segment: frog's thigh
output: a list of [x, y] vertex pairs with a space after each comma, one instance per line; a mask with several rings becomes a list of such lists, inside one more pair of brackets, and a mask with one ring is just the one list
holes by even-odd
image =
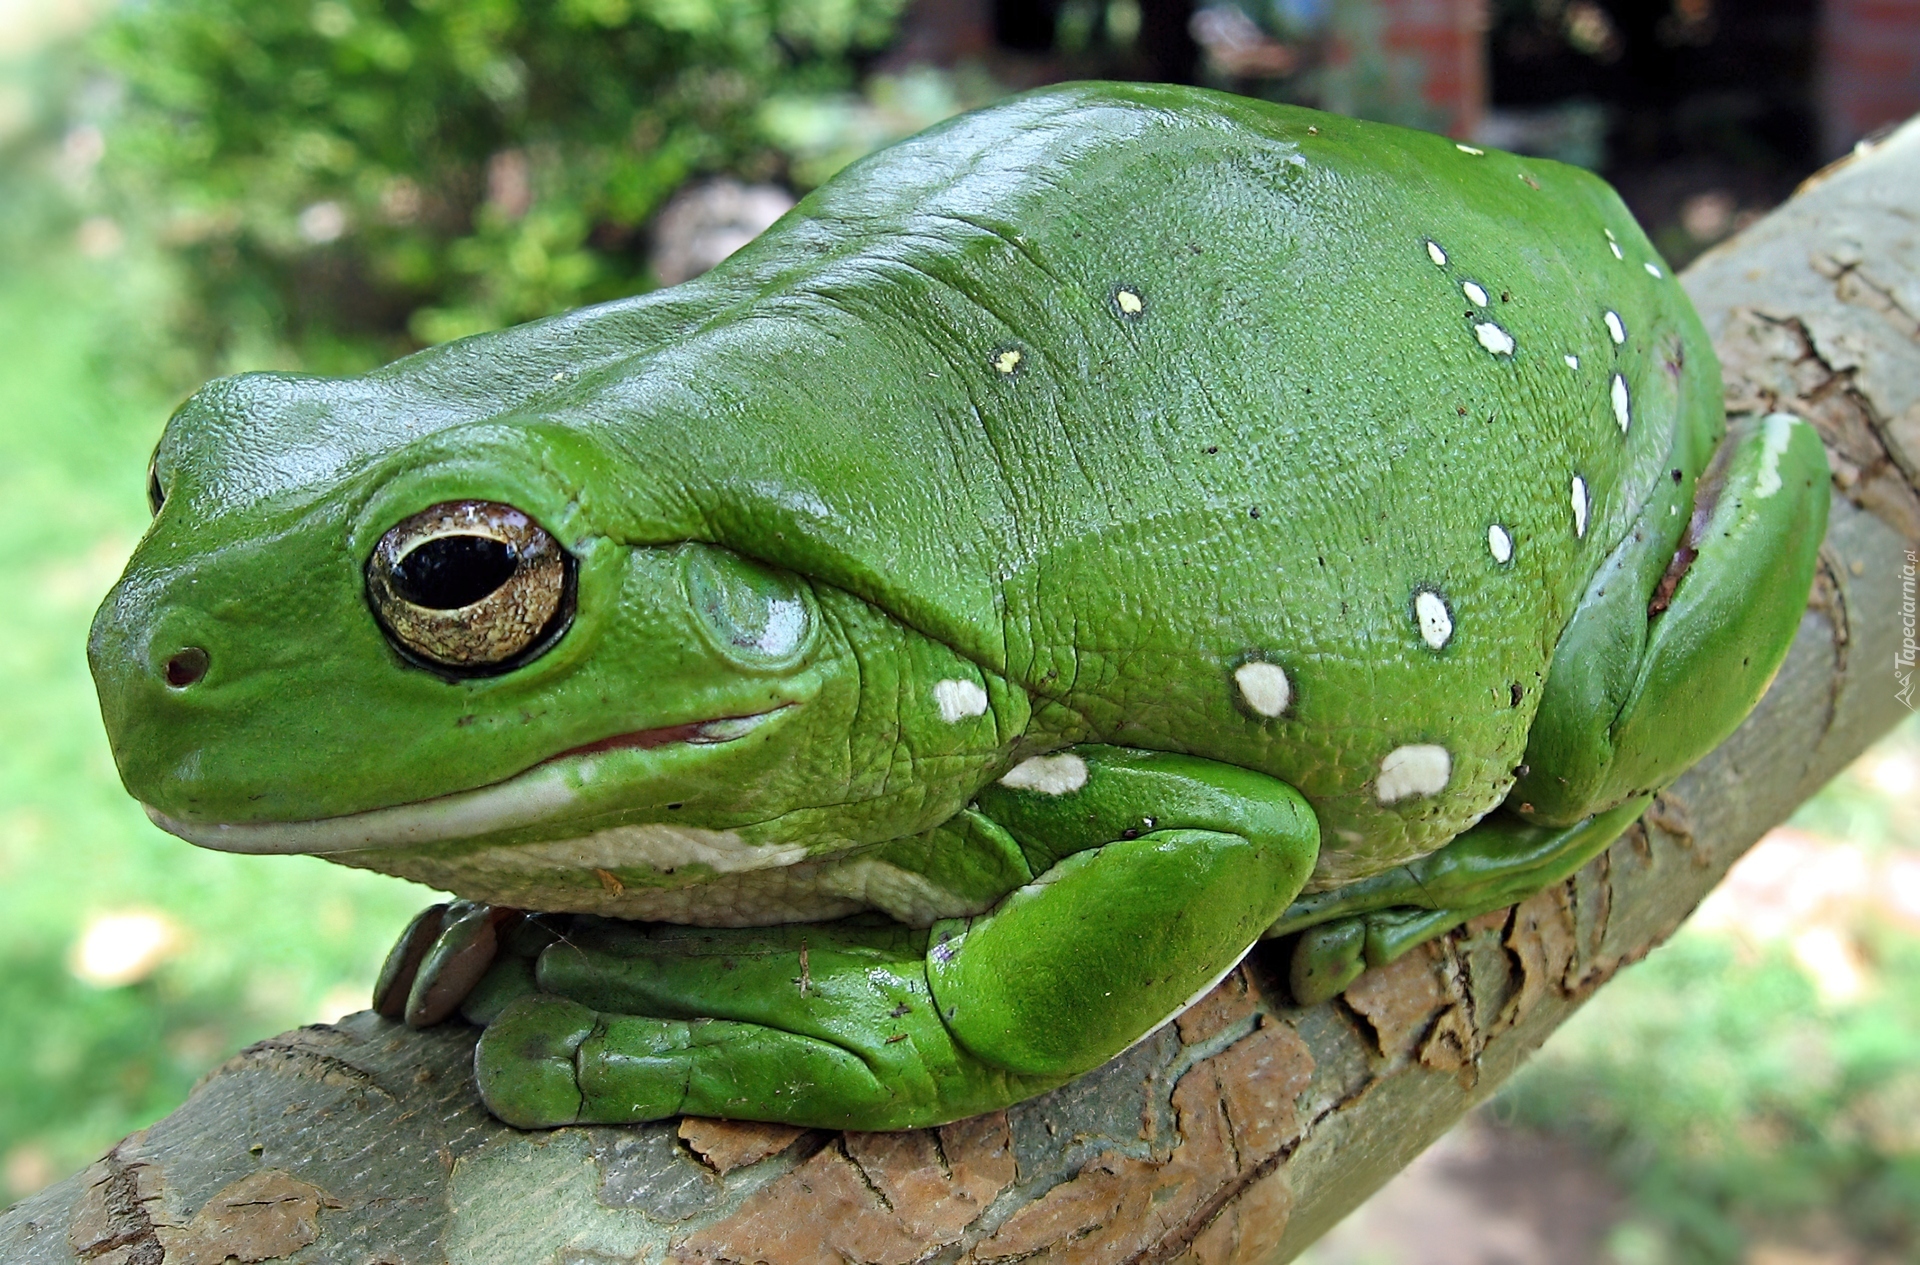
[[1623, 584], [1609, 591], [1624, 569], [1606, 566], [1562, 634], [1529, 738], [1526, 775], [1517, 783], [1507, 803], [1533, 822], [1564, 825], [1665, 784], [1726, 738], [1758, 701], [1787, 653], [1803, 612], [1825, 526], [1829, 495], [1825, 451], [1814, 428], [1784, 413], [1732, 427], [1702, 482], [1701, 507], [1712, 498], [1710, 516], [1690, 536], [1697, 552], [1661, 614], [1648, 616], [1649, 593]]
[[1313, 1004], [1340, 993], [1368, 967], [1379, 966], [1482, 913], [1512, 905], [1574, 873], [1637, 820], [1651, 799], [1642, 795], [1568, 827], [1532, 826], [1503, 810], [1492, 815], [1438, 851], [1411, 863], [1336, 890], [1315, 894], [1294, 903], [1269, 931], [1274, 937], [1304, 930], [1290, 962], [1290, 987], [1298, 1004]]
[[983, 916], [936, 925], [927, 974], [936, 1007], [957, 1041], [982, 1061], [1023, 1076], [1060, 1076], [1090, 1070], [1152, 1030], [1226, 973], [1303, 887], [1317, 856], [1318, 824], [1303, 798], [1289, 786], [1264, 774], [1188, 756], [1091, 746], [1028, 761], [979, 798], [977, 806], [1025, 847], [1039, 876]]

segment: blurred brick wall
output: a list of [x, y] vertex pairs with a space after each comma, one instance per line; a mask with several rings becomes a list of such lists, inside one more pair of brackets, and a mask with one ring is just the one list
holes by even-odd
[[1485, 0], [1372, 0], [1382, 18], [1382, 53], [1419, 62], [1425, 71], [1420, 90], [1422, 101], [1436, 112], [1449, 136], [1471, 138], [1488, 103], [1486, 36], [1489, 20]]
[[[1486, 108], [1489, 93], [1486, 42], [1488, 0], [1326, 0], [1330, 12], [1328, 64], [1345, 85], [1330, 91], [1327, 108], [1444, 131], [1461, 138], [1471, 137]], [[912, 0], [903, 16], [899, 41], [881, 60], [878, 68], [892, 70], [923, 62], [946, 66], [983, 60], [1010, 86], [1041, 82], [1066, 72], [1058, 60], [1040, 52], [1011, 56], [995, 42], [995, 0]], [[1128, 77], [1190, 82], [1195, 73], [1197, 49], [1188, 31], [1192, 15], [1209, 0], [1141, 0], [1140, 62], [1124, 69]], [[1238, 0], [1244, 11], [1258, 9], [1258, 0]]]
[[1821, 70], [1819, 87], [1823, 140], [1830, 156], [1835, 156], [1875, 129], [1920, 113], [1920, 0], [1825, 0], [1822, 16]]
[[991, 0], [912, 0], [901, 17], [898, 42], [880, 59], [880, 70], [897, 70], [920, 64], [951, 66], [961, 62], [983, 60], [994, 51], [993, 8]]

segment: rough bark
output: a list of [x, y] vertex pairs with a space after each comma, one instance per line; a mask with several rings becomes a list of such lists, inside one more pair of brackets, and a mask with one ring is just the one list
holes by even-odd
[[414, 1034], [368, 1015], [286, 1034], [246, 1050], [207, 1078], [179, 1112], [116, 1145], [97, 1165], [0, 1216], [0, 1260], [143, 1265], [270, 1261], [379, 1263], [812, 1262], [1174, 1261], [1196, 1265], [1286, 1260], [1332, 1225], [1505, 1079], [1597, 986], [1667, 937], [1744, 849], [1900, 717], [1903, 570], [1920, 536], [1920, 279], [1920, 124], [1911, 124], [1876, 150], [1820, 177], [1777, 213], [1699, 263], [1685, 278], [1721, 348], [1733, 411], [1794, 410], [1821, 426], [1839, 473], [1833, 519], [1813, 600], [1785, 668], [1759, 709], [1731, 740], [1662, 796], [1644, 822], [1573, 879], [1364, 977], [1332, 1004], [1287, 1006], [1266, 949], [1173, 1024], [1088, 1078], [1007, 1111], [930, 1131], [847, 1135], [691, 1119], [633, 1128], [572, 1128], [528, 1135], [498, 1125], [479, 1106], [467, 1076], [473, 1033], [456, 1025]]

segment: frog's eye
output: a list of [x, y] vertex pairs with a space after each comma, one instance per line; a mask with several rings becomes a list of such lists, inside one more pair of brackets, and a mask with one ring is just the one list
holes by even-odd
[[157, 517], [166, 499], [166, 493], [159, 477], [157, 465], [158, 449], [156, 448], [149, 461], [147, 473], [147, 498], [151, 514]]
[[574, 560], [549, 533], [515, 507], [489, 501], [456, 501], [434, 505], [393, 526], [379, 541], [365, 567], [368, 600], [382, 629], [404, 655], [459, 676], [490, 675], [508, 671], [538, 656], [558, 639], [571, 621], [574, 603]]

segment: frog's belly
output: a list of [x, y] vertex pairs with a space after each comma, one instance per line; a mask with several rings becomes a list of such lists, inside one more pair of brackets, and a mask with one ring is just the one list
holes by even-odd
[[910, 871], [873, 857], [830, 856], [808, 860], [803, 846], [750, 845], [731, 833], [660, 826], [614, 828], [579, 838], [481, 848], [450, 855], [385, 850], [334, 854], [328, 859], [406, 878], [494, 905], [706, 926], [755, 926], [828, 920], [876, 909], [910, 926], [925, 927], [940, 919], [982, 913], [992, 903], [951, 892]]

